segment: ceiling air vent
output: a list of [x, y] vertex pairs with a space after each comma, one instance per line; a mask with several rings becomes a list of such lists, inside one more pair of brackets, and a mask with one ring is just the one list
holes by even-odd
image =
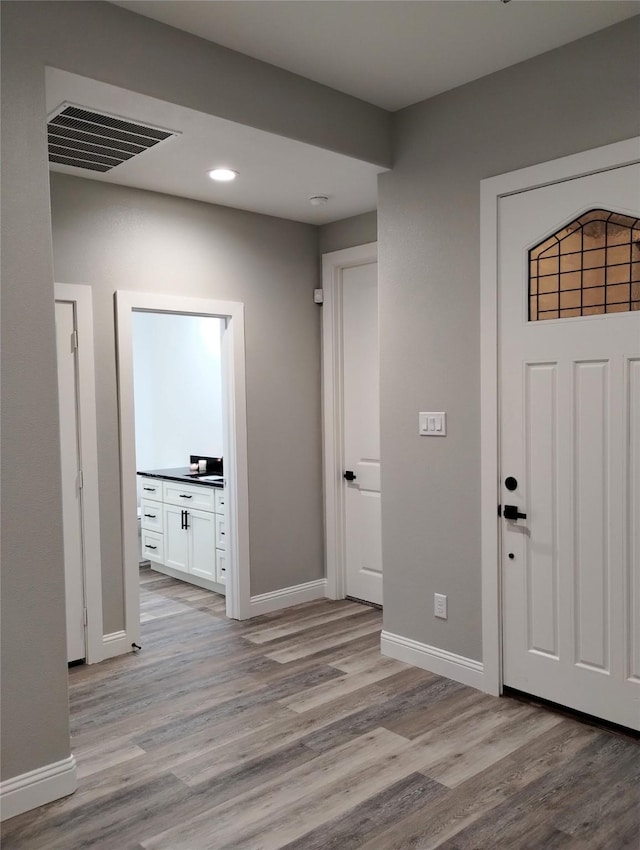
[[65, 103], [47, 120], [49, 162], [100, 172], [106, 172], [169, 138], [176, 136], [176, 132], [140, 124], [114, 116], [89, 110], [85, 108]]

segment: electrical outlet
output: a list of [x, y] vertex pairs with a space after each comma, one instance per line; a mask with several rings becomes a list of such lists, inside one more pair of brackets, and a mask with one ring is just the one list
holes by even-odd
[[434, 616], [438, 618], [444, 619], [448, 619], [447, 606], [447, 600], [449, 598], [445, 595], [437, 593], [434, 593]]

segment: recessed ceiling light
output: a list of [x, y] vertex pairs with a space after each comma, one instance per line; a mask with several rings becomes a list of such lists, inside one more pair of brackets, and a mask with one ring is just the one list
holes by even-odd
[[209, 178], [218, 182], [229, 182], [235, 180], [238, 175], [238, 172], [227, 168], [215, 168], [209, 172]]

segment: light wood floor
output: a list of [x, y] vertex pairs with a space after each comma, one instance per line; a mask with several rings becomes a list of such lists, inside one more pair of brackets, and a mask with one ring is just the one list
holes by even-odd
[[449, 850], [615, 850], [640, 847], [640, 751], [638, 742], [511, 699], [495, 699], [453, 682], [379, 656], [380, 612], [355, 603], [318, 601], [242, 624], [225, 620], [221, 598], [147, 570], [142, 570], [143, 650], [135, 655], [69, 671], [74, 754], [79, 766], [80, 788], [73, 796], [8, 821], [3, 828], [3, 850], [130, 850], [276, 850], [426, 850], [433, 847]]

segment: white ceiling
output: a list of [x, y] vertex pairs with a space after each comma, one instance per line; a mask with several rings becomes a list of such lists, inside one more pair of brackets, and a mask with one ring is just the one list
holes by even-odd
[[513, 0], [507, 4], [494, 0], [343, 0], [181, 0], [116, 0], [116, 4], [303, 76], [393, 111], [552, 49], [640, 13], [640, 1], [621, 0]]
[[[65, 102], [178, 132], [179, 136], [157, 145], [106, 173], [93, 172], [56, 164], [50, 164], [52, 170], [100, 181], [141, 188], [314, 224], [321, 224], [375, 209], [377, 205], [377, 174], [385, 169], [355, 159], [113, 86], [47, 67], [46, 80], [47, 116]], [[215, 183], [206, 176], [209, 170], [223, 164], [240, 172], [234, 183]], [[330, 201], [323, 207], [311, 207], [308, 197], [318, 194], [328, 195]]]

